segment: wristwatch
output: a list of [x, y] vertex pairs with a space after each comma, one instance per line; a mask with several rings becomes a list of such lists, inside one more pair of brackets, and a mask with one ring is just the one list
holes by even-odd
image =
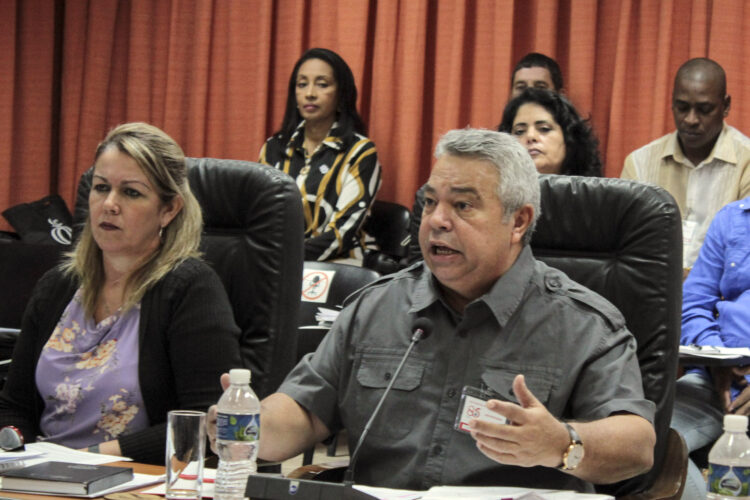
[[579, 436], [573, 427], [566, 422], [562, 422], [567, 428], [570, 438], [570, 443], [562, 458], [562, 465], [557, 468], [560, 470], [567, 471], [571, 471], [577, 468], [584, 456], [584, 449], [583, 444]]

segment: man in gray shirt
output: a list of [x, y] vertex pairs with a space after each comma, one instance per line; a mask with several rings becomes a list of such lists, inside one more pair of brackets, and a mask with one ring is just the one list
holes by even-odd
[[[423, 490], [437, 484], [511, 485], [591, 490], [591, 483], [611, 483], [648, 471], [654, 458], [653, 404], [644, 399], [634, 340], [626, 328], [621, 314], [607, 301], [533, 258], [528, 243], [539, 212], [539, 188], [536, 168], [524, 148], [511, 136], [493, 131], [467, 129], [448, 132], [436, 146], [436, 163], [428, 180], [419, 240], [425, 261], [382, 279], [347, 300], [347, 305], [316, 352], [305, 357], [276, 392], [262, 403], [260, 456], [271, 461], [292, 457], [341, 428], [347, 428], [352, 449], [410, 342], [414, 321], [423, 316], [435, 323], [433, 335], [418, 344], [408, 360], [360, 452], [355, 478], [358, 483]], [[513, 425], [470, 418], [460, 431], [454, 427], [465, 387], [491, 395], [486, 407], [496, 415], [506, 417]]]

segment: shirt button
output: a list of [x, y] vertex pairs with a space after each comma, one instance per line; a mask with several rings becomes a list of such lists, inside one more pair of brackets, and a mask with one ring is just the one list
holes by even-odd
[[433, 448], [433, 455], [439, 455], [441, 454], [443, 449], [442, 448], [440, 445], [435, 445]]
[[548, 289], [553, 290], [553, 291], [561, 288], [562, 284], [560, 278], [556, 276], [554, 276], [547, 279], [546, 282]]
[[736, 265], [735, 261], [734, 263], [733, 261], [730, 265], [731, 267], [735, 267]]
[[451, 398], [455, 397], [456, 393], [456, 390], [453, 388], [452, 388], [447, 391], [447, 395], [450, 399]]
[[392, 376], [390, 372], [386, 372], [384, 376], [384, 378], [386, 381], [390, 380]]

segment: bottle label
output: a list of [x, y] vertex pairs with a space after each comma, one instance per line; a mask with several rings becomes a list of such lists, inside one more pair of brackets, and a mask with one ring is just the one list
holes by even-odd
[[236, 441], [258, 441], [260, 432], [260, 414], [237, 414], [217, 413], [217, 439]]
[[726, 496], [748, 496], [748, 487], [750, 483], [750, 467], [741, 467], [716, 464], [710, 463], [708, 470], [708, 492]]

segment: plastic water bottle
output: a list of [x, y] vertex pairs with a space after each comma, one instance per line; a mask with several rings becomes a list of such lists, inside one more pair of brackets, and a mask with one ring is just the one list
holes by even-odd
[[258, 452], [260, 425], [260, 401], [250, 386], [250, 369], [231, 369], [230, 374], [230, 385], [220, 398], [217, 407], [217, 437], [216, 441], [219, 458], [219, 463], [214, 484], [216, 500], [240, 500], [244, 498], [248, 476], [258, 471], [256, 461]]
[[740, 415], [725, 415], [723, 423], [724, 432], [712, 448], [709, 454], [709, 459], [707, 500], [719, 500], [738, 497], [749, 498], [748, 487], [750, 483], [750, 439], [747, 435], [748, 417]]

